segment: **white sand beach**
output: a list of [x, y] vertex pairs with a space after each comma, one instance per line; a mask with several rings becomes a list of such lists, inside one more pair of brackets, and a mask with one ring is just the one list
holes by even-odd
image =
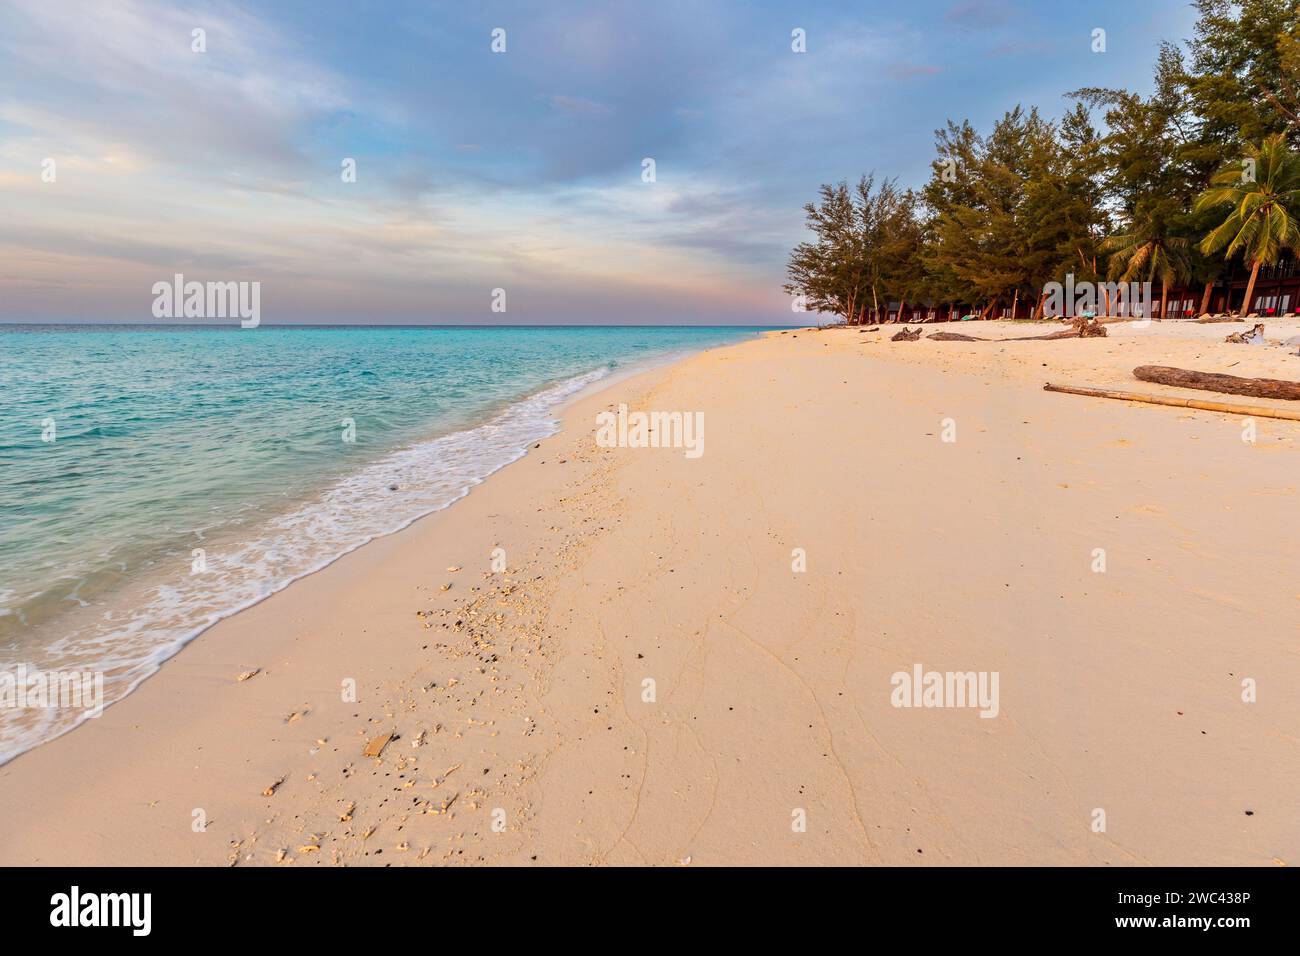
[[[888, 342], [894, 329], [777, 332], [621, 381], [568, 407], [562, 430], [449, 508], [357, 551], [208, 631], [104, 716], [0, 768], [0, 864], [407, 865], [456, 864], [1285, 865], [1300, 862], [1300, 627], [1300, 545], [1293, 516], [1300, 475], [1300, 423], [1258, 419], [1247, 442], [1240, 416], [1045, 393], [1044, 381], [1160, 392], [1130, 375], [1142, 363], [1300, 380], [1298, 349], [1223, 344], [1236, 325], [1110, 325], [1108, 338], [1014, 343]], [[678, 448], [597, 448], [594, 416], [623, 402], [635, 410], [703, 412], [704, 454], [690, 459]], [[922, 670], [998, 674], [996, 717], [969, 707], [894, 707], [892, 674]], [[978, 322], [925, 327], [995, 337], [1036, 333], [1034, 325]], [[1300, 325], [1267, 322], [1270, 340], [1300, 335]]]

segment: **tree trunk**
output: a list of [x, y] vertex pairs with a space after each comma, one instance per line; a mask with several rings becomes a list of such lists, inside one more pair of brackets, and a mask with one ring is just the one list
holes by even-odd
[[1019, 291], [1018, 286], [1014, 293], [1010, 317], [1014, 321], [1017, 317], [1018, 299]]
[[1275, 408], [1206, 401], [1194, 399], [1117, 390], [1049, 384], [1044, 384], [1044, 390], [1049, 391], [1119, 400], [1188, 408], [1197, 408], [1230, 414], [1300, 421], [1300, 412]]
[[1105, 302], [1105, 317], [1110, 317], [1111, 311], [1110, 293], [1108, 288], [1104, 287], [1103, 289]]
[[1141, 366], [1133, 370], [1134, 376], [1140, 380], [1179, 387], [1264, 398], [1300, 401], [1300, 382], [1260, 378], [1248, 378], [1161, 366]]
[[1200, 310], [1198, 316], [1208, 312], [1214, 281], [1209, 279], [1206, 283]]
[[1261, 263], [1257, 259], [1253, 264], [1251, 273], [1240, 313], [1240, 317], [1245, 317], [1249, 314], [1250, 308], [1250, 303], [1258, 273]]
[[1164, 320], [1166, 316], [1167, 302], [1167, 280], [1162, 280], [1162, 291], [1160, 315], [1160, 321]]

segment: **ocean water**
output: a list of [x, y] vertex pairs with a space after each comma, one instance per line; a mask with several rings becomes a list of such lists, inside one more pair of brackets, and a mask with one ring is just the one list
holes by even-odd
[[[120, 699], [205, 628], [371, 540], [448, 505], [556, 428], [556, 410], [566, 399], [612, 373], [752, 336], [757, 330], [730, 328], [313, 328], [0, 326], [0, 671], [102, 672], [106, 702]], [[74, 726], [86, 713], [76, 708], [0, 707], [0, 763]]]

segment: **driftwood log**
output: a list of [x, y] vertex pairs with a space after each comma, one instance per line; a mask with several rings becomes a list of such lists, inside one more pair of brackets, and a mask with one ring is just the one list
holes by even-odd
[[1081, 338], [1092, 337], [1107, 337], [1108, 333], [1104, 325], [1094, 317], [1077, 317], [1072, 322], [1073, 331]]
[[[1030, 341], [1049, 340], [1068, 339], [1081, 337], [1079, 333], [1072, 329], [1066, 329], [1042, 335], [1015, 337], [993, 340], [989, 341]], [[1103, 329], [1101, 335], [1106, 335], [1105, 330]]]
[[1300, 421], [1300, 412], [1277, 408], [1208, 401], [1186, 398], [1098, 388], [1058, 385], [1046, 383], [1043, 390], [1056, 392], [1151, 404], [1200, 409], [1249, 417], [1258, 417]]
[[927, 336], [928, 339], [940, 341], [961, 341], [965, 342], [990, 341], [989, 339], [966, 335], [965, 334], [940, 331]]
[[1140, 380], [1178, 387], [1265, 398], [1300, 401], [1300, 382], [1260, 378], [1247, 378], [1217, 373], [1202, 372], [1162, 366], [1141, 366], [1133, 370], [1134, 376]]
[[891, 337], [891, 341], [915, 341], [919, 339], [921, 335], [922, 329], [919, 325], [915, 330], [905, 328], [896, 333]]
[[1104, 325], [1094, 317], [1077, 317], [1072, 319], [1070, 328], [1042, 335], [1018, 337], [994, 340], [990, 341], [1026, 341], [1049, 340], [1095, 337], [1108, 337], [1108, 333]]
[[1264, 324], [1258, 323], [1252, 329], [1235, 332], [1228, 335], [1225, 339], [1225, 343], [1240, 344], [1265, 344]]
[[957, 333], [941, 331], [927, 336], [928, 339], [940, 341], [961, 341], [1006, 342], [1052, 340], [1091, 337], [1107, 337], [1108, 333], [1104, 325], [1094, 318], [1079, 317], [1073, 320], [1069, 328], [1041, 335], [999, 338], [983, 338]]

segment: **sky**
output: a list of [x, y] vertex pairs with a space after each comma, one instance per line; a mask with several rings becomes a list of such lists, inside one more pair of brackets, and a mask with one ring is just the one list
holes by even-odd
[[[134, 0], [1, 0], [0, 5], [0, 321], [153, 321], [153, 284], [182, 273], [188, 281], [259, 282], [262, 323], [797, 324], [782, 286], [789, 249], [806, 236], [802, 208], [822, 184], [873, 172], [918, 187], [928, 178], [936, 128], [967, 118], [981, 130], [1018, 103], [1058, 117], [1069, 105], [1065, 91], [1099, 84], [1147, 91], [1158, 44], [1188, 38], [1195, 18], [1185, 0], [900, 0], [896, 2], [732, 2], [728, 0], [472, 3], [265, 0], [259, 3]], [[1094, 28], [1106, 30], [1106, 52], [1092, 52]], [[346, 159], [355, 160], [355, 182], [343, 181]], [[806, 52], [794, 52], [794, 30], [803, 30]], [[504, 53], [492, 50], [497, 29], [504, 31]]]

